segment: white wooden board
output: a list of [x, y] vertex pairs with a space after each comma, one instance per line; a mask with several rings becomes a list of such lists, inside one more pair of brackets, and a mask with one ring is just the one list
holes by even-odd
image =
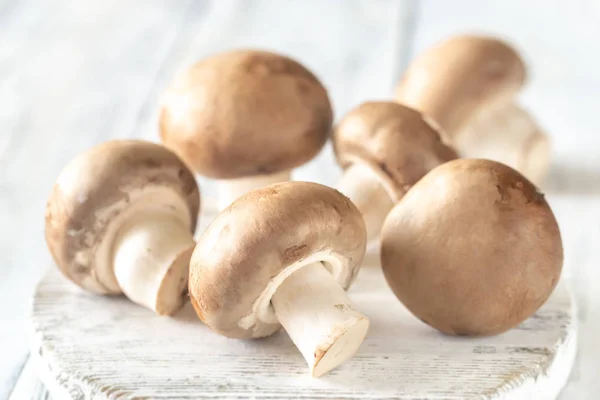
[[123, 298], [110, 298], [84, 293], [65, 279], [53, 268], [40, 283], [33, 300], [30, 344], [42, 379], [54, 398], [238, 398], [459, 399], [551, 399], [556, 397], [566, 381], [575, 357], [576, 331], [574, 303], [565, 283], [561, 283], [549, 300], [536, 314], [517, 328], [498, 336], [486, 338], [459, 338], [442, 335], [411, 316], [387, 288], [374, 255], [369, 255], [355, 285], [351, 289], [353, 300], [372, 321], [369, 335], [356, 356], [351, 360], [321, 379], [310, 378], [303, 359], [284, 332], [263, 340], [241, 341], [224, 338], [213, 333], [197, 319], [189, 303], [175, 318], [159, 317]]

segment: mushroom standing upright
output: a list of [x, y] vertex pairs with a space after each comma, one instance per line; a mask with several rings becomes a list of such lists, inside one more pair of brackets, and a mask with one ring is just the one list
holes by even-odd
[[164, 143], [178, 154], [200, 175], [218, 180], [219, 209], [223, 209], [239, 196], [251, 190], [273, 183], [289, 180], [290, 170], [307, 162], [319, 153], [330, 134], [333, 122], [333, 110], [326, 90], [315, 75], [302, 65], [290, 58], [267, 51], [238, 50], [218, 54], [202, 60], [178, 75], [163, 95], [160, 116], [160, 134]]
[[[537, 123], [524, 109], [514, 103], [514, 98], [526, 80], [526, 67], [516, 50], [503, 41], [491, 37], [471, 35], [458, 35], [443, 41], [426, 50], [413, 61], [396, 88], [396, 100], [402, 104], [415, 108], [434, 120], [449, 137], [462, 157], [482, 157], [482, 153], [517, 169], [539, 184], [544, 178], [549, 166], [550, 150], [549, 140]], [[511, 128], [510, 132], [494, 128], [495, 124]]]
[[199, 190], [193, 174], [175, 154], [161, 145], [137, 140], [114, 140], [95, 146], [76, 157], [61, 171], [47, 203], [45, 232], [47, 245], [58, 267], [66, 277], [84, 289], [101, 294], [125, 294], [129, 299], [154, 311], [160, 315], [170, 315], [180, 308], [186, 298], [190, 256], [195, 244], [193, 236], [197, 221], [200, 203]]
[[231, 338], [246, 339], [265, 337], [277, 332], [283, 326], [309, 365], [312, 376], [321, 376], [353, 356], [364, 340], [370, 321], [357, 310], [345, 291], [356, 277], [366, 249], [366, 237], [363, 219], [354, 205], [344, 196], [335, 190], [315, 183], [301, 182], [287, 182], [272, 185], [251, 192], [239, 198], [217, 216], [200, 238], [191, 259], [189, 289], [191, 301], [200, 319], [214, 331]]
[[501, 162], [518, 170], [534, 183], [541, 186], [548, 173], [550, 165], [551, 144], [548, 138], [540, 126], [529, 113], [515, 103], [509, 103], [493, 112], [481, 114], [470, 121], [453, 140], [453, 145], [460, 150], [461, 158], [486, 158]]
[[553, 213], [544, 196], [530, 181], [517, 171], [501, 163], [479, 159], [464, 159], [451, 161], [434, 169], [413, 186], [387, 216], [381, 235], [381, 263], [385, 278], [393, 292], [410, 311], [424, 322], [445, 333], [456, 335], [490, 335], [503, 332], [515, 326], [533, 314], [547, 299], [558, 282], [562, 270], [563, 252], [560, 230]]
[[345, 115], [336, 127], [333, 137], [333, 144], [338, 162], [345, 170], [337, 186], [340, 191], [350, 198], [361, 212], [365, 221], [368, 239], [373, 239], [378, 235], [385, 218], [396, 202], [400, 200], [406, 191], [433, 168], [458, 156], [451, 146], [445, 143], [435, 126], [430, 125], [429, 120], [417, 111], [394, 102], [379, 101], [363, 103]]

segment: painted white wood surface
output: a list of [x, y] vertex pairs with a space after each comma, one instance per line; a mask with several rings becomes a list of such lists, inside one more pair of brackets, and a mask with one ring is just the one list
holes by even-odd
[[449, 337], [436, 332], [408, 313], [387, 287], [377, 262], [364, 265], [350, 293], [354, 304], [371, 319], [371, 325], [367, 338], [354, 358], [320, 379], [311, 378], [304, 360], [285, 332], [258, 341], [243, 341], [228, 339], [213, 333], [199, 321], [189, 303], [173, 318], [161, 318], [123, 298], [108, 298], [84, 293], [53, 270], [44, 278], [35, 295], [32, 313], [32, 352], [43, 380], [54, 398], [203, 398], [212, 397], [235, 398], [454, 399], [554, 399], [566, 381], [575, 356], [576, 344], [574, 306], [564, 285], [559, 286], [549, 301], [532, 317], [516, 328], [502, 335], [478, 339]]
[[46, 400], [51, 399], [50, 394], [41, 380], [36, 366], [30, 357], [29, 360], [21, 371], [18, 379], [10, 395], [9, 400], [19, 400], [23, 399], [30, 400]]
[[[360, 101], [390, 96], [393, 82], [407, 62], [407, 43], [411, 43], [411, 55], [449, 33], [476, 30], [501, 34], [516, 42], [531, 64], [532, 79], [521, 99], [544, 124], [555, 142], [555, 156], [549, 187], [551, 203], [555, 206], [565, 243], [566, 275], [571, 277], [579, 305], [580, 349], [574, 371], [561, 398], [594, 399], [600, 391], [598, 372], [600, 353], [600, 277], [598, 243], [600, 239], [600, 137], [597, 133], [596, 113], [600, 90], [598, 39], [600, 35], [600, 3], [594, 0], [563, 1], [549, 0], [486, 2], [472, 0], [354, 1], [340, 2], [336, 0], [291, 2], [242, 0], [196, 1], [105, 1], [101, 2], [0, 0], [0, 262], [0, 398], [8, 397], [27, 357], [27, 345], [24, 333], [28, 300], [50, 259], [43, 243], [43, 210], [45, 199], [60, 168], [78, 152], [105, 139], [117, 137], [144, 137], [156, 140], [155, 107], [158, 95], [175, 71], [198, 57], [229, 46], [258, 45], [285, 51], [302, 59], [320, 74], [332, 93], [337, 117]], [[297, 173], [297, 178], [333, 183], [338, 175], [328, 147], [320, 157]], [[25, 373], [18, 387], [27, 387], [27, 377]], [[211, 184], [202, 181], [206, 193], [210, 194]]]

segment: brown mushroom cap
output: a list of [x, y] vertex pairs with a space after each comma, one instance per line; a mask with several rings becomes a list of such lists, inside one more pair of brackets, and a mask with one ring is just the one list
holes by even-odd
[[488, 335], [500, 333], [517, 325], [533, 314], [547, 299], [557, 283], [562, 269], [563, 253], [560, 231], [553, 213], [543, 195], [521, 174], [507, 166], [492, 160], [454, 160], [433, 170], [414, 186], [389, 214], [382, 230], [381, 258], [383, 271], [389, 285], [395, 294], [410, 311], [424, 322], [443, 332], [456, 335]]
[[432, 169], [445, 162], [457, 158], [457, 154], [452, 147], [445, 143], [440, 134], [427, 118], [417, 111], [394, 102], [366, 102], [346, 114], [335, 129], [333, 140], [336, 156], [341, 166], [345, 168], [356, 162], [365, 163], [382, 176], [388, 192], [394, 194], [397, 202], [406, 191]]
[[160, 114], [160, 132], [163, 142], [175, 151], [200, 174], [212, 178], [227, 179], [274, 173], [289, 170], [305, 163], [318, 154], [329, 136], [333, 121], [333, 112], [327, 92], [316, 76], [296, 61], [280, 55], [264, 51], [239, 50], [219, 54], [202, 60], [179, 75], [165, 93]]
[[515, 50], [503, 41], [491, 37], [468, 35], [459, 35], [443, 41], [425, 51], [412, 62], [396, 89], [396, 100], [408, 106], [416, 108], [434, 119], [451, 137], [459, 131], [478, 110], [508, 101], [523, 85], [526, 79], [526, 69], [523, 61]]
[[[200, 204], [199, 190], [193, 174], [175, 154], [161, 145], [137, 140], [113, 140], [94, 147], [77, 156], [62, 170], [47, 202], [45, 231], [47, 245], [56, 263], [64, 275], [78, 285], [88, 290], [99, 293], [120, 293], [112, 269], [105, 266], [109, 261], [100, 255], [106, 248], [105, 238], [108, 232], [115, 230], [119, 220], [138, 205], [141, 198], [151, 193], [156, 189], [163, 189], [159, 194], [171, 193], [177, 204], [166, 204], [168, 196], [162, 196], [164, 201], [157, 201], [154, 206], [144, 205], [144, 211], [152, 212], [151, 208], [169, 207], [162, 212], [173, 212], [194, 232]], [[182, 212], [178, 207], [187, 209]], [[108, 268], [111, 272], [106, 276]]]
[[193, 254], [190, 269], [189, 291], [192, 303], [200, 319], [213, 330], [228, 337], [247, 339], [271, 335], [281, 328], [270, 305], [268, 311], [271, 317], [264, 319], [258, 318], [250, 325], [240, 324], [240, 320], [256, 314], [258, 300], [277, 277], [292, 264], [304, 261], [322, 261], [342, 287], [348, 288], [357, 274], [366, 250], [366, 233], [363, 219], [356, 207], [344, 196], [335, 190], [315, 183], [301, 182], [287, 182], [269, 186], [249, 193], [241, 197], [216, 217], [199, 240]]

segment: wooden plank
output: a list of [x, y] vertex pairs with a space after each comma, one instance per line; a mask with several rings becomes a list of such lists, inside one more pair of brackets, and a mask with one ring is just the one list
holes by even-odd
[[21, 372], [8, 400], [46, 400], [50, 398], [50, 395], [41, 381], [35, 364], [28, 359], [28, 361]]
[[569, 381], [562, 394], [561, 400], [578, 399], [591, 400], [597, 398], [600, 391], [600, 382], [598, 378], [598, 360], [600, 360], [600, 305], [600, 256], [597, 251], [600, 234], [600, 213], [598, 197], [590, 197], [584, 200], [562, 202], [564, 206], [558, 209], [570, 209], [564, 213], [559, 211], [558, 216], [565, 239], [565, 245], [566, 269], [576, 296], [578, 307], [579, 338], [578, 353], [575, 365]]

